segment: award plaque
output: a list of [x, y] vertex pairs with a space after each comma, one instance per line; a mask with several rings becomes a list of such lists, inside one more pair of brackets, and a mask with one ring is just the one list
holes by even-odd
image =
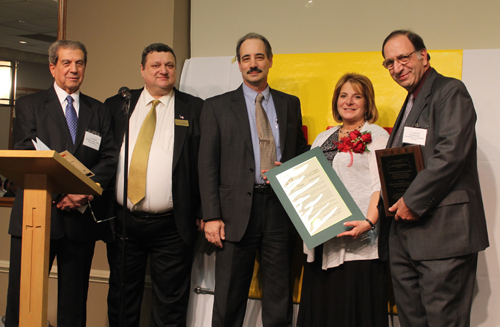
[[311, 249], [324, 242], [351, 228], [343, 225], [344, 222], [355, 220], [365, 220], [364, 216], [335, 172], [320, 148], [314, 148], [276, 167], [265, 173], [274, 191], [293, 223], [307, 247]]
[[404, 147], [376, 150], [376, 154], [381, 186], [381, 190], [384, 201], [385, 212], [387, 216], [395, 216], [388, 209], [398, 201], [404, 194], [420, 171], [424, 168], [424, 164], [420, 145], [413, 145]]

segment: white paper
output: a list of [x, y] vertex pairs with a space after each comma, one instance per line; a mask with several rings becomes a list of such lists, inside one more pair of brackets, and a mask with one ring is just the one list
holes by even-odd
[[425, 146], [426, 139], [427, 133], [427, 129], [421, 128], [409, 127], [405, 126], [404, 129], [403, 139], [403, 143], [408, 144]]
[[97, 151], [99, 150], [101, 139], [102, 139], [101, 136], [94, 134], [88, 131], [86, 131], [84, 140], [83, 145], [91, 148]]

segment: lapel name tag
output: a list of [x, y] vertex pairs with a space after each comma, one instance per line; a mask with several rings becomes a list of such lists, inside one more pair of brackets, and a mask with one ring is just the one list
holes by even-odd
[[175, 125], [179, 126], [188, 127], [189, 127], [189, 121], [187, 120], [179, 119], [175, 119]]
[[100, 136], [96, 133], [91, 132], [93, 131], [86, 131], [84, 140], [83, 145], [91, 148], [98, 151], [100, 146], [101, 140], [101, 136]]
[[418, 128], [405, 126], [404, 128], [403, 137], [403, 143], [425, 146], [427, 133], [427, 129], [422, 128]]

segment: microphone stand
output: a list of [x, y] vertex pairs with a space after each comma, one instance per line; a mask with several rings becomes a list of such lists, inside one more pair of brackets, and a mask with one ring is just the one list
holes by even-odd
[[130, 95], [124, 96], [126, 102], [124, 104], [126, 119], [126, 127], [124, 137], [124, 161], [123, 172], [124, 170], [123, 179], [123, 201], [122, 199], [124, 213], [122, 218], [122, 231], [121, 240], [122, 244], [121, 259], [120, 293], [120, 303], [119, 310], [120, 314], [119, 321], [119, 326], [126, 327], [126, 290], [125, 288], [127, 271], [126, 266], [126, 259], [127, 237], [126, 222], [127, 216], [126, 212], [128, 207], [128, 173], [129, 151], [129, 133], [130, 107], [131, 99]]

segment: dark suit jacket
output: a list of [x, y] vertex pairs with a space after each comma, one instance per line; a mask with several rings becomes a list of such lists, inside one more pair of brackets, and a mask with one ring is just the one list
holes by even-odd
[[[37, 137], [53, 150], [60, 152], [67, 150], [72, 154], [96, 175], [91, 178], [105, 188], [115, 172], [118, 149], [114, 141], [111, 128], [111, 114], [108, 108], [99, 101], [80, 93], [79, 115], [76, 139], [73, 145], [68, 126], [60, 103], [53, 86], [47, 90], [20, 98], [16, 104], [16, 116], [13, 134], [13, 147], [17, 150], [28, 150], [35, 149], [31, 140]], [[60, 211], [53, 204], [51, 220], [51, 239], [58, 239], [66, 235], [71, 241], [93, 241], [101, 238], [104, 230], [102, 225], [96, 224], [88, 209], [83, 215], [78, 212], [68, 212]], [[23, 198], [23, 193], [21, 189], [17, 194], [12, 211], [9, 232], [13, 236], [21, 236], [22, 232]], [[98, 132], [101, 137], [100, 148], [96, 150], [83, 145], [86, 131]]]
[[[410, 257], [415, 260], [429, 260], [449, 258], [478, 252], [489, 246], [477, 166], [477, 148], [475, 128], [476, 114], [472, 100], [464, 84], [456, 79], [444, 77], [431, 68], [432, 70], [425, 81], [404, 126], [424, 128], [427, 132], [426, 144], [422, 148], [425, 167], [417, 176], [403, 196], [406, 205], [421, 217], [419, 221], [410, 223], [392, 221], [393, 226], [391, 232], [404, 233], [408, 240]], [[394, 130], [399, 127], [408, 97], [395, 123]], [[393, 133], [387, 144], [391, 145], [396, 133]], [[379, 212], [383, 215], [383, 208], [379, 205]], [[398, 140], [398, 146], [402, 146], [402, 140]], [[383, 222], [389, 222], [381, 215]]]
[[[197, 166], [198, 164], [198, 152], [200, 140], [200, 131], [199, 120], [204, 100], [179, 91], [175, 89], [175, 119], [183, 119], [189, 122], [189, 127], [175, 125], [174, 138], [174, 147], [172, 171], [172, 188], [174, 215], [179, 232], [181, 237], [186, 244], [193, 246], [197, 237], [196, 218], [201, 219], [200, 201]], [[116, 142], [121, 145], [123, 141], [127, 120], [123, 110], [125, 101], [121, 96], [117, 95], [106, 100], [105, 104], [112, 108], [114, 117], [113, 123]], [[143, 89], [131, 91], [131, 116], [139, 99]]]
[[[203, 220], [222, 218], [225, 224], [226, 241], [238, 242], [242, 237], [246, 229], [250, 216], [255, 176], [255, 165], [249, 121], [242, 85], [236, 90], [206, 100], [201, 117], [201, 133], [200, 156], [199, 160], [200, 188], [202, 199]], [[302, 118], [299, 98], [271, 89], [271, 93], [273, 98], [279, 123], [280, 141], [282, 156], [282, 163], [308, 150], [307, 144], [302, 131]]]

